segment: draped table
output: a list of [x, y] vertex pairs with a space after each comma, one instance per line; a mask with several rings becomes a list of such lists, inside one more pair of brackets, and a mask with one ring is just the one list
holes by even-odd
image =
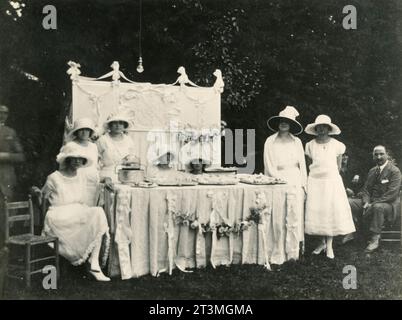
[[[121, 276], [122, 280], [149, 274], [157, 276], [162, 272], [171, 272], [175, 267], [185, 272], [192, 268], [201, 268], [209, 264], [213, 266], [235, 264], [261, 264], [270, 270], [270, 264], [281, 264], [290, 259], [297, 259], [299, 254], [299, 240], [298, 231], [300, 220], [298, 215], [295, 187], [284, 185], [249, 185], [240, 183], [236, 185], [208, 185], [144, 188], [131, 187], [124, 185], [117, 185], [115, 194], [105, 193], [105, 211], [109, 220], [112, 239], [108, 269], [109, 276]], [[233, 228], [223, 236], [219, 231], [219, 227], [229, 226]]]

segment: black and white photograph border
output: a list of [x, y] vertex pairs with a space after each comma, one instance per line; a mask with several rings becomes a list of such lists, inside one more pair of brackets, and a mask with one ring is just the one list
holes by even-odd
[[[402, 300], [401, 203], [402, 129], [402, 2], [398, 0], [101, 0], [0, 0], [0, 300], [228, 300], [210, 312], [250, 314], [244, 300]], [[150, 303], [144, 312], [151, 315], [184, 315], [186, 310]], [[198, 307], [197, 312], [208, 315], [210, 306]]]

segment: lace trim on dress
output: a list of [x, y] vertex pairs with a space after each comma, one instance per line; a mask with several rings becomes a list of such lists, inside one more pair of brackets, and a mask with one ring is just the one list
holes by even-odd
[[106, 236], [105, 251], [102, 257], [102, 265], [105, 265], [109, 251], [110, 243], [109, 227], [107, 230], [102, 232], [99, 232], [94, 241], [89, 245], [82, 258], [79, 259], [73, 262], [71, 262], [72, 265], [77, 266], [83, 264], [89, 257], [95, 247], [98, 243], [98, 242], [102, 242], [102, 238], [104, 234]]

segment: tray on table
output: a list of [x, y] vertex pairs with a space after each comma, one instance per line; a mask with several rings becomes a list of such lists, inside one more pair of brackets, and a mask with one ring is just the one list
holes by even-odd
[[285, 181], [281, 179], [269, 177], [261, 174], [257, 175], [242, 174], [237, 176], [239, 178], [241, 183], [255, 185], [271, 185], [282, 184], [286, 184], [286, 181]]

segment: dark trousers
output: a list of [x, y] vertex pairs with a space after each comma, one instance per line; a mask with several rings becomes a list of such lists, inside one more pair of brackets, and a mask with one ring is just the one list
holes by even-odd
[[0, 191], [0, 249], [4, 247], [5, 241], [5, 227], [6, 229], [5, 220], [5, 208], [4, 197], [2, 193]]
[[371, 208], [363, 215], [363, 202], [361, 199], [353, 198], [349, 198], [349, 203], [351, 207], [353, 218], [358, 229], [361, 229], [364, 224], [368, 224], [370, 231], [375, 234], [380, 234], [384, 225], [385, 218], [389, 220], [392, 215], [392, 208], [391, 204], [385, 203], [377, 203], [371, 206]]

